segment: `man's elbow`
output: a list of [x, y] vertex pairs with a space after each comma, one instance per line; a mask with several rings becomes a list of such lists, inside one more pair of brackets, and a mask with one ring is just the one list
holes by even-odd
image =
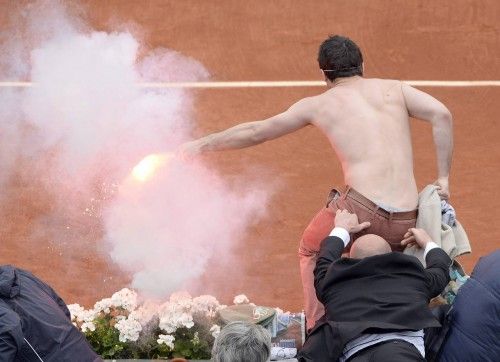
[[447, 108], [443, 108], [438, 111], [435, 112], [433, 117], [433, 121], [432, 123], [437, 126], [449, 128], [451, 128], [453, 123], [453, 118], [451, 113]]
[[267, 141], [269, 138], [266, 131], [266, 126], [265, 128], [263, 124], [261, 124], [262, 120], [260, 122], [249, 125], [248, 132], [248, 141], [253, 145], [259, 144]]

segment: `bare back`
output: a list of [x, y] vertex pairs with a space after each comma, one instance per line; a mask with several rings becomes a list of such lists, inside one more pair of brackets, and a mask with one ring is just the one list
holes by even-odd
[[318, 96], [310, 98], [316, 110], [312, 123], [325, 133], [335, 150], [341, 162], [344, 174], [345, 183], [351, 186], [376, 203], [401, 209], [410, 210], [417, 206], [418, 194], [413, 171], [413, 158], [408, 113], [400, 81], [362, 78], [357, 77], [338, 85]]

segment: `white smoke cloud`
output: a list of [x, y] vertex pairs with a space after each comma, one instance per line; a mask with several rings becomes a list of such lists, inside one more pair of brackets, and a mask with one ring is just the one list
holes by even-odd
[[184, 285], [184, 283], [200, 276], [205, 270], [207, 262], [212, 256], [223, 257], [230, 254], [229, 250], [242, 236], [247, 226], [263, 212], [266, 199], [266, 192], [234, 190], [216, 174], [200, 164], [187, 164], [173, 158], [150, 180], [142, 183], [130, 178], [120, 187], [119, 195], [107, 211], [106, 218], [107, 237], [113, 242], [112, 258], [121, 265], [127, 266], [128, 270], [134, 273], [132, 286], [156, 296], [164, 296]]
[[[262, 214], [267, 197], [264, 191], [256, 193], [233, 189], [214, 171], [199, 163], [186, 164], [174, 159], [147, 183], [135, 183], [129, 176], [132, 167], [147, 154], [173, 151], [182, 142], [189, 139], [193, 123], [193, 100], [191, 94], [182, 89], [154, 90], [137, 87], [137, 82], [172, 81], [200, 81], [208, 78], [208, 71], [198, 62], [170, 49], [155, 49], [139, 57], [140, 43], [132, 34], [124, 31], [112, 33], [91, 31], [79, 18], [72, 17], [60, 3], [43, 1], [22, 10], [19, 21], [13, 21], [15, 32], [5, 32], [1, 47], [1, 74], [7, 79], [19, 79], [29, 71], [29, 78], [37, 85], [24, 91], [2, 90], [0, 94], [0, 166], [2, 173], [0, 180], [0, 198], [9, 194], [8, 180], [17, 171], [17, 160], [22, 159], [31, 166], [22, 173], [25, 182], [41, 183], [54, 199], [51, 210], [40, 216], [45, 221], [37, 223], [36, 235], [46, 234], [53, 238], [57, 221], [72, 218], [76, 224], [86, 224], [84, 206], [103, 193], [101, 185], [117, 184], [117, 192], [107, 196], [100, 206], [104, 217], [97, 219], [104, 231], [99, 236], [101, 243], [107, 243], [111, 258], [124, 270], [131, 273], [134, 287], [147, 293], [163, 296], [202, 274], [209, 258], [216, 254], [220, 256], [242, 237], [246, 228]], [[80, 235], [77, 239], [90, 245], [91, 241]], [[76, 248], [76, 240], [63, 240]], [[15, 24], [22, 27], [22, 38]], [[9, 55], [15, 47], [16, 58]]]

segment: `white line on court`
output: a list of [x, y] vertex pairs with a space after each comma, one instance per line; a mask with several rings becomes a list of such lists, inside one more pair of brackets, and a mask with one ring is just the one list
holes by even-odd
[[[283, 87], [325, 87], [325, 81], [226, 81], [215, 81], [213, 82], [149, 82], [137, 83], [138, 86], [144, 88], [260, 88]], [[431, 87], [495, 87], [500, 86], [500, 80], [463, 81], [453, 81], [421, 80], [405, 80], [404, 82], [412, 86]], [[0, 82], [0, 87], [31, 87], [37, 83], [12, 81], [5, 82]]]

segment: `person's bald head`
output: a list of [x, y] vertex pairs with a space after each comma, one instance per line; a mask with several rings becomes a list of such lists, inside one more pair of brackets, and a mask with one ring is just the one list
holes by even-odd
[[381, 237], [373, 234], [368, 234], [362, 236], [355, 240], [351, 248], [350, 253], [350, 258], [359, 259], [372, 256], [377, 255], [383, 254], [391, 252], [391, 248], [387, 241]]

